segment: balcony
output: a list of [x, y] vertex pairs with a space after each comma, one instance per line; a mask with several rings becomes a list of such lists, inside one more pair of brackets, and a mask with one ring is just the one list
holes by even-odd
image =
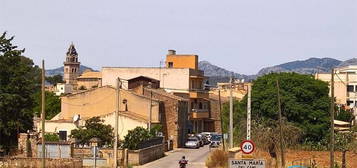
[[196, 119], [209, 118], [209, 113], [208, 109], [192, 109], [192, 112], [190, 114], [190, 118], [192, 119]]
[[189, 92], [190, 98], [209, 98], [209, 94], [208, 91], [202, 90], [192, 90]]

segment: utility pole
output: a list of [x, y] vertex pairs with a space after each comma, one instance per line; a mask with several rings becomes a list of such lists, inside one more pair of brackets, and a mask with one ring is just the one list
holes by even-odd
[[331, 136], [330, 143], [330, 168], [333, 168], [334, 166], [334, 146], [335, 142], [334, 133], [334, 104], [335, 106], [334, 99], [334, 68], [332, 68], [331, 73], [331, 87], [330, 85], [331, 91], [331, 103], [330, 107], [331, 113], [331, 133], [330, 138]]
[[248, 84], [248, 92], [247, 107], [247, 140], [250, 140], [251, 138], [251, 86], [252, 85]]
[[42, 61], [42, 75], [41, 96], [41, 100], [42, 98], [41, 105], [41, 114], [42, 126], [42, 130], [41, 135], [42, 133], [42, 140], [41, 138], [42, 144], [42, 162], [41, 167], [43, 168], [47, 167], [45, 165], [45, 159], [46, 155], [45, 148], [45, 64], [43, 59]]
[[114, 167], [117, 168], [118, 166], [118, 124], [119, 126], [118, 122], [119, 122], [118, 120], [120, 100], [119, 98], [120, 96], [120, 79], [118, 76], [117, 80], [116, 91], [116, 98], [115, 102], [116, 106], [115, 115], [115, 121], [114, 136]]
[[229, 121], [229, 130], [230, 134], [229, 135], [229, 147], [232, 148], [233, 148], [233, 101], [232, 90], [233, 84], [232, 86], [233, 80], [233, 79], [231, 76], [230, 81], [230, 106]]
[[281, 109], [280, 92], [279, 82], [277, 79], [276, 83], [277, 87], [278, 103], [278, 107], [279, 119], [279, 123], [280, 139], [280, 146], [281, 154], [282, 168], [285, 168], [285, 163], [284, 146], [283, 136], [282, 125], [282, 114]]
[[150, 100], [149, 115], [149, 121], [148, 128], [150, 132], [151, 129], [152, 115], [152, 98], [153, 96], [151, 88], [150, 91]]
[[222, 137], [223, 149], [225, 152], [226, 147], [225, 149], [225, 143], [223, 129], [223, 120], [221, 110], [221, 98], [220, 89], [218, 89], [219, 103], [219, 111], [221, 123], [221, 129]]

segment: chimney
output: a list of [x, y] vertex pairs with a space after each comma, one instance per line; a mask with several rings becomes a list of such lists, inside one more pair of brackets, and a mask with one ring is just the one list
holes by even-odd
[[168, 55], [176, 55], [176, 51], [174, 50], [168, 50]]

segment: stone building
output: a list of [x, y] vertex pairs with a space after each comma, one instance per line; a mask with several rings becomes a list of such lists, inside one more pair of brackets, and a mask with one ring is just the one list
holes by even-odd
[[101, 77], [101, 72], [97, 72], [87, 69], [78, 77], [77, 78], [77, 85], [79, 90], [85, 90], [93, 88], [101, 87], [102, 86]]
[[[357, 65], [347, 65], [349, 66], [340, 67], [335, 69], [334, 82], [334, 94], [337, 106], [340, 108], [345, 108], [343, 109], [349, 110], [353, 113], [355, 117], [355, 121], [353, 122], [357, 123]], [[316, 73], [315, 75], [315, 79], [318, 79], [323, 81], [329, 83], [329, 86], [331, 86], [331, 73]], [[331, 89], [329, 94], [331, 95]]]
[[173, 140], [173, 147], [184, 147], [184, 143], [186, 142], [186, 136], [188, 133], [188, 128], [190, 123], [188, 121], [188, 101], [190, 100], [177, 96], [168, 93], [162, 89], [157, 89], [140, 86], [132, 90], [144, 96], [151, 97], [160, 101], [160, 107], [162, 115], [161, 116], [161, 121], [164, 137], [165, 135], [165, 140]]
[[73, 87], [75, 90], [77, 87], [77, 80], [76, 80], [80, 73], [80, 62], [78, 62], [78, 54], [73, 43], [72, 43], [69, 48], [66, 54], [66, 59], [64, 63], [64, 74], [63, 79], [66, 84], [70, 84], [74, 86]]
[[[247, 94], [248, 90], [248, 85], [252, 84], [248, 82], [241, 82], [238, 80], [239, 81], [234, 81], [232, 84], [232, 96], [237, 99], [240, 100], [242, 100], [245, 95]], [[214, 88], [210, 90], [210, 93], [215, 95], [218, 96], [218, 92], [220, 91], [220, 93], [221, 97], [225, 97], [225, 98], [230, 96], [230, 83], [228, 82], [226, 83], [217, 83], [217, 88]]]
[[166, 67], [102, 67], [102, 85], [116, 86], [116, 79], [119, 78], [124, 81], [138, 77], [143, 76], [160, 81], [160, 88], [164, 89], [167, 92], [180, 97], [188, 99], [189, 103], [188, 105], [189, 113], [188, 118], [191, 124], [188, 128], [188, 132], [193, 132], [197, 133], [205, 131], [214, 131], [210, 128], [214, 128], [212, 120], [210, 117], [210, 104], [208, 91], [204, 89], [204, 78], [205, 80], [204, 72], [198, 69], [198, 56], [190, 54], [177, 54], [175, 50], [170, 50], [166, 56]]
[[[86, 120], [92, 117], [99, 117], [104, 120], [104, 124], [109, 124], [113, 127], [115, 126], [114, 121], [115, 119], [114, 114], [116, 107], [116, 89], [110, 86], [103, 86], [105, 87], [96, 88], [67, 95], [61, 97], [61, 112], [50, 120], [46, 120], [45, 132], [52, 133], [58, 133], [60, 136], [62, 140], [68, 140], [71, 130], [79, 128], [84, 126]], [[120, 93], [119, 126], [119, 137], [124, 138], [128, 131], [138, 126], [146, 128], [149, 122], [149, 111], [150, 103], [152, 106], [151, 124], [159, 124], [162, 113], [160, 111], [160, 101], [156, 99], [151, 99], [146, 96], [127, 90], [121, 89]], [[34, 128], [37, 132], [41, 132], [40, 119], [34, 119]]]

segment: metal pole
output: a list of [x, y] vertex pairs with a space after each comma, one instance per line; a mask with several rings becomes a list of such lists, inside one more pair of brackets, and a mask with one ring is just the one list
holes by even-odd
[[42, 159], [42, 163], [41, 167], [43, 168], [47, 167], [45, 165], [45, 159], [46, 155], [45, 148], [45, 64], [43, 59], [42, 62], [42, 77], [41, 94], [41, 100], [42, 98], [41, 105], [41, 111], [42, 129]]
[[279, 118], [279, 122], [280, 138], [280, 144], [281, 154], [282, 168], [285, 168], [285, 160], [284, 147], [283, 134], [282, 125], [282, 121], [281, 106], [280, 95], [279, 91], [280, 92], [279, 82], [277, 79], [276, 83], [277, 87], [278, 103], [278, 108]]
[[248, 92], [247, 107], [247, 140], [250, 140], [251, 138], [251, 86], [252, 85], [248, 84]]
[[149, 115], [149, 121], [148, 128], [150, 132], [151, 129], [152, 115], [152, 96], [153, 98], [152, 90], [150, 90], [150, 100]]
[[335, 141], [334, 136], [334, 104], [335, 106], [334, 99], [334, 70], [332, 67], [331, 74], [331, 84], [330, 89], [331, 87], [331, 104], [330, 108], [331, 112], [331, 130], [330, 149], [330, 168], [333, 168], [334, 166], [334, 145]]
[[96, 168], [96, 148], [98, 147], [94, 146], [94, 168]]
[[232, 148], [233, 148], [233, 104], [232, 89], [232, 84], [233, 80], [231, 76], [230, 81], [230, 106], [229, 121], [229, 129], [230, 133], [229, 138], [229, 147]]
[[114, 167], [117, 168], [118, 166], [118, 161], [117, 163], [118, 157], [118, 120], [119, 106], [120, 102], [119, 101], [120, 84], [120, 80], [121, 79], [117, 78], [116, 95], [116, 100], [115, 104], [116, 104], [115, 116], [115, 120], [114, 137], [115, 135], [114, 140]]
[[222, 137], [223, 149], [225, 152], [226, 147], [225, 149], [225, 143], [223, 129], [223, 120], [222, 116], [223, 116], [221, 112], [221, 98], [220, 89], [218, 90], [219, 102], [219, 111], [221, 123], [221, 129]]

